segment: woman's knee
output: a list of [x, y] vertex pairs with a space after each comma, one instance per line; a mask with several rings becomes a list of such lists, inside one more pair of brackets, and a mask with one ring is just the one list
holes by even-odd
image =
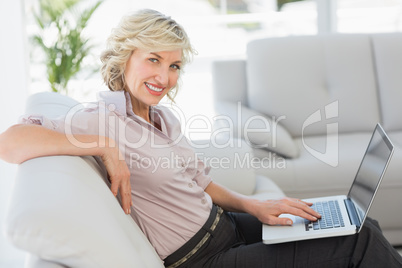
[[360, 232], [365, 232], [374, 233], [372, 234], [383, 236], [381, 228], [378, 221], [374, 219], [370, 218], [367, 218], [363, 225], [363, 226]]

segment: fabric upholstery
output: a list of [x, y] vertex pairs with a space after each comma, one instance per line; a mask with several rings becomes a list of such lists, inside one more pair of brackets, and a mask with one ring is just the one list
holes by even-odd
[[247, 89], [249, 108], [277, 118], [282, 116], [287, 117], [280, 122], [290, 133], [294, 137], [299, 137], [303, 135], [317, 135], [326, 133], [325, 119], [331, 119], [326, 115], [321, 115], [324, 119], [303, 129], [303, 125], [311, 115], [337, 100], [339, 107], [339, 132], [364, 131], [370, 131], [380, 117], [377, 100], [376, 83], [372, 56], [370, 38], [366, 35], [326, 35], [317, 36], [274, 38], [249, 42], [247, 53]]
[[[160, 260], [147, 240], [130, 216], [125, 215], [119, 204], [110, 191], [104, 181], [100, 179], [101, 171], [96, 163], [89, 163], [92, 159], [68, 156], [56, 156], [32, 159], [21, 164], [17, 175], [15, 188], [10, 205], [13, 209], [8, 213], [7, 228], [7, 236], [18, 247], [34, 254], [45, 260], [57, 262], [70, 267], [162, 267]], [[101, 177], [106, 178], [104, 173]]]
[[[246, 70], [246, 65], [244, 60], [226, 60], [228, 61], [216, 62], [212, 67], [212, 72], [218, 74], [213, 81], [214, 84], [213, 87], [218, 90], [214, 90], [214, 101], [225, 100], [233, 102], [240, 102], [246, 105], [247, 101], [247, 78], [243, 75]], [[224, 89], [229, 88], [231, 89], [230, 94]], [[225, 70], [224, 72], [220, 73], [220, 70]]]
[[379, 97], [379, 102], [380, 102], [383, 125], [386, 130], [402, 130], [402, 121], [399, 115], [402, 115], [402, 107], [399, 102], [402, 98], [402, 55], [401, 51], [402, 43], [402, 36], [393, 34], [377, 34], [372, 36], [373, 47], [378, 77]]
[[60, 264], [55, 262], [46, 261], [37, 257], [36, 255], [28, 254], [28, 255], [25, 261], [24, 267], [32, 267], [51, 268], [66, 268], [66, 266]]
[[71, 98], [57, 93], [51, 92], [42, 92], [35, 94], [31, 95], [27, 100], [25, 108], [25, 114], [33, 114], [44, 115], [50, 118], [56, 118], [67, 113], [69, 110], [79, 104], [79, 102]]
[[[230, 145], [225, 145], [225, 143], [214, 144], [209, 141], [193, 141], [194, 145], [193, 146], [199, 158], [203, 160], [210, 168], [209, 174], [212, 178], [213, 181], [217, 182], [234, 191], [247, 195], [251, 195], [255, 192], [256, 182], [256, 178], [255, 173], [251, 166], [246, 165], [242, 166], [243, 160], [246, 158], [252, 158], [253, 154], [252, 150], [245, 142], [240, 139], [236, 140], [230, 141]], [[216, 150], [220, 146], [224, 147], [220, 150]]]
[[293, 158], [299, 156], [299, 151], [290, 134], [281, 124], [279, 119], [272, 118], [266, 115], [250, 109], [238, 102], [221, 101], [219, 105], [220, 111], [222, 111], [221, 117], [215, 117], [215, 124], [220, 126], [218, 127], [222, 129], [226, 129], [228, 133], [232, 133], [237, 137], [244, 139], [251, 147], [266, 149], [287, 157]]

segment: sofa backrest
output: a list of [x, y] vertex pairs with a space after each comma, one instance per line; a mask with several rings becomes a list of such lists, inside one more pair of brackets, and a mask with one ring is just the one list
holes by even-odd
[[26, 103], [25, 110], [25, 114], [36, 114], [43, 115], [49, 118], [56, 118], [64, 115], [73, 107], [80, 104], [79, 102], [65, 95], [53, 92], [41, 92], [32, 95], [28, 98]]
[[371, 131], [375, 125], [380, 119], [375, 72], [370, 36], [361, 34], [335, 34], [332, 35], [305, 36], [261, 39], [250, 42], [247, 49], [247, 89], [248, 103], [250, 108], [271, 116], [283, 118], [280, 122], [290, 133], [294, 137], [305, 135], [318, 135], [327, 133], [327, 124], [334, 122], [339, 122], [339, 132], [364, 131]]
[[402, 107], [401, 103], [402, 97], [402, 33], [386, 33], [384, 34], [376, 34], [372, 35], [372, 40], [378, 80], [379, 100], [381, 107], [381, 117], [384, 128], [391, 131], [394, 130], [402, 130], [402, 121], [400, 117], [402, 114]]

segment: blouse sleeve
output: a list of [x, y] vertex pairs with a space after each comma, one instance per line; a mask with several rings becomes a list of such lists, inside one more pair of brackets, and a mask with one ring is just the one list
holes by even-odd
[[112, 121], [114, 122], [118, 119], [112, 119], [113, 117], [117, 117], [117, 114], [109, 111], [108, 113], [102, 113], [98, 106], [96, 106], [89, 108], [84, 108], [73, 113], [68, 113], [67, 115], [60, 117], [51, 119], [43, 115], [25, 115], [20, 118], [19, 121], [20, 124], [31, 124], [40, 125], [46, 128], [67, 134], [84, 134], [93, 135], [110, 136], [109, 123], [107, 122]]
[[21, 124], [31, 125], [32, 124], [36, 125], [40, 125], [49, 129], [61, 132], [61, 124], [65, 121], [61, 118], [55, 119], [50, 119], [42, 115], [24, 115], [19, 118], [18, 123]]
[[212, 180], [211, 176], [209, 174], [211, 167], [206, 164], [205, 162], [198, 158], [196, 159], [197, 163], [197, 169], [196, 174], [194, 178], [194, 180], [197, 184], [198, 185], [204, 189], [207, 187]]

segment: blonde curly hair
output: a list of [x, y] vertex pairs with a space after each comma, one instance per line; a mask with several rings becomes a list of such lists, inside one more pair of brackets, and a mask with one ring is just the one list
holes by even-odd
[[[182, 68], [187, 63], [191, 61], [193, 55], [197, 53], [192, 46], [188, 37], [182, 26], [181, 26], [174, 20], [157, 11], [148, 9], [144, 9], [130, 15], [124, 16], [117, 27], [112, 30], [111, 34], [107, 40], [107, 48], [103, 52], [100, 58], [102, 62], [101, 73], [104, 81], [108, 88], [113, 91], [124, 90], [126, 86], [124, 76], [126, 64], [134, 50], [138, 48], [152, 52], [167, 51], [182, 49]], [[167, 95], [169, 99], [173, 100], [177, 93], [180, 81], [170, 91]]]

